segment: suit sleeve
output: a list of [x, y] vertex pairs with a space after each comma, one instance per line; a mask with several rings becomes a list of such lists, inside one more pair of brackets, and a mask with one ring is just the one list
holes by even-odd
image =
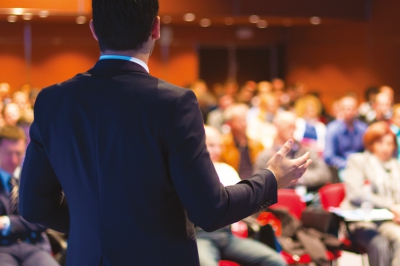
[[273, 174], [268, 170], [263, 170], [249, 179], [225, 188], [220, 182], [205, 146], [205, 137], [203, 120], [193, 91], [185, 90], [176, 101], [175, 108], [170, 123], [169, 132], [167, 138], [168, 160], [171, 178], [180, 199], [187, 212], [189, 219], [198, 226], [207, 231], [212, 231], [240, 220], [276, 202], [277, 198], [277, 183]]
[[41, 96], [40, 93], [35, 106], [35, 120], [30, 129], [30, 135], [31, 141], [28, 147], [21, 175], [19, 194], [19, 210], [22, 217], [26, 220], [33, 223], [37, 223], [61, 232], [67, 233], [69, 230], [69, 215], [68, 206], [60, 184], [47, 156], [41, 139], [38, 125], [41, 120], [46, 118], [41, 111]]

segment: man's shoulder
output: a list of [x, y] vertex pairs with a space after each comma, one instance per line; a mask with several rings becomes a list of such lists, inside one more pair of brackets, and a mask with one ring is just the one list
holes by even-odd
[[169, 98], [174, 99], [179, 97], [183, 95], [184, 94], [190, 94], [190, 93], [194, 94], [190, 89], [186, 89], [172, 84], [157, 78], [154, 78], [158, 80], [157, 89], [159, 94], [164, 98]]

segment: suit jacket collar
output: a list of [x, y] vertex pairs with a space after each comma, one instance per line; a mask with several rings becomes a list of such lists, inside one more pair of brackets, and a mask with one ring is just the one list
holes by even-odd
[[105, 75], [112, 75], [119, 72], [138, 72], [143, 73], [149, 75], [148, 73], [143, 67], [136, 63], [129, 61], [125, 60], [113, 59], [103, 59], [105, 60], [100, 60], [95, 64], [93, 68], [88, 71], [91, 74], [95, 76], [98, 75], [104, 76]]

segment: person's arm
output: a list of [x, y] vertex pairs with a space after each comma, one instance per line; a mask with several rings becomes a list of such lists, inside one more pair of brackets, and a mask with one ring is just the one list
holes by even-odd
[[[267, 167], [271, 170], [264, 169], [247, 180], [242, 181], [236, 185], [225, 188], [220, 182], [205, 146], [205, 134], [201, 115], [193, 92], [188, 90], [182, 92], [176, 103], [174, 112], [171, 119], [167, 140], [169, 169], [172, 181], [179, 197], [191, 221], [206, 231], [213, 231], [222, 227], [238, 221], [258, 211], [271, 205], [277, 201], [277, 188], [287, 184], [298, 178], [302, 175], [309, 164], [307, 156], [289, 166], [284, 159], [285, 154], [279, 154]], [[290, 150], [291, 144], [287, 144], [285, 148]], [[270, 170], [275, 173], [276, 179], [274, 175]]]
[[19, 215], [11, 215], [7, 216], [0, 216], [0, 230], [2, 235], [7, 236], [15, 234], [20, 235], [24, 233], [37, 232], [42, 232], [46, 230], [46, 228], [38, 224], [30, 223], [26, 221]]
[[67, 203], [63, 193], [61, 185], [52, 167], [43, 145], [38, 125], [42, 119], [46, 119], [41, 110], [42, 106], [41, 93], [37, 99], [35, 106], [35, 120], [31, 126], [30, 133], [31, 140], [27, 150], [22, 170], [19, 189], [19, 210], [22, 217], [26, 220], [32, 223], [37, 223], [61, 232], [67, 233], [69, 230], [69, 212]]
[[324, 154], [323, 154], [325, 162], [329, 165], [335, 167], [339, 169], [342, 169], [346, 167], [346, 159], [343, 157], [338, 155], [338, 151], [337, 150], [339, 146], [339, 143], [337, 143], [336, 128], [333, 127], [328, 125], [326, 136], [326, 140], [325, 145]]

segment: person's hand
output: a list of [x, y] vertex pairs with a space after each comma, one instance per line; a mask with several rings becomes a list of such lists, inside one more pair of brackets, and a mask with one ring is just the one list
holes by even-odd
[[3, 230], [6, 222], [6, 218], [7, 220], [6, 216], [0, 216], [0, 231]]
[[302, 156], [296, 159], [290, 160], [285, 157], [290, 151], [294, 142], [293, 140], [288, 140], [282, 147], [268, 162], [266, 168], [274, 173], [279, 188], [283, 188], [293, 184], [304, 174], [308, 167], [312, 162], [309, 158], [309, 154], [308, 152]]

